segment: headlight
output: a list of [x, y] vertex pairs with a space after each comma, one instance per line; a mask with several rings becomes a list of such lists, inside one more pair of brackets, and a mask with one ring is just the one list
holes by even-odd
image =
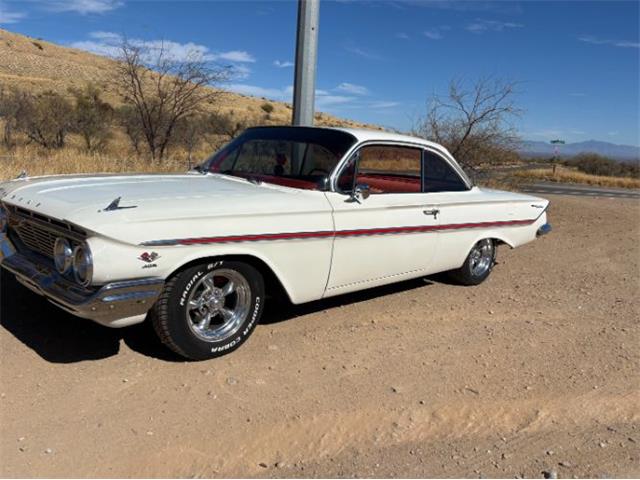
[[93, 262], [91, 252], [88, 245], [84, 244], [76, 246], [73, 252], [73, 270], [74, 276], [77, 282], [84, 286], [88, 286], [91, 282], [93, 273]]
[[70, 243], [66, 238], [58, 237], [55, 242], [54, 247], [54, 260], [55, 266], [59, 273], [64, 274], [72, 267], [74, 251]]
[[8, 219], [7, 215], [3, 207], [1, 205], [0, 207], [0, 233], [4, 233], [7, 229]]

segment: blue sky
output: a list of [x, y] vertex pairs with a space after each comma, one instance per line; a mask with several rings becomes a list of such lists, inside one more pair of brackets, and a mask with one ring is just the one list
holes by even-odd
[[[521, 82], [517, 103], [526, 111], [517, 124], [521, 135], [527, 139], [547, 141], [559, 137], [569, 141], [596, 139], [639, 146], [640, 72], [639, 1], [570, 1], [474, 2], [406, 0], [386, 1], [342, 1], [322, 1], [320, 11], [317, 110], [408, 131], [424, 111], [429, 95], [445, 92], [450, 78], [473, 79], [489, 75]], [[144, 42], [165, 41], [177, 56], [195, 48], [212, 61], [235, 66], [236, 75], [226, 87], [244, 93], [290, 101], [291, 95], [297, 4], [291, 1], [234, 1], [50, 0], [46, 1], [0, 0], [0, 26], [9, 30], [66, 45], [109, 54], [120, 35]]]

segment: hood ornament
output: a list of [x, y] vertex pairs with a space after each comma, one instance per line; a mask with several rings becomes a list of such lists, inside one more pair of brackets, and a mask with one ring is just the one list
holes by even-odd
[[124, 209], [128, 209], [137, 208], [137, 206], [136, 205], [132, 206], [120, 206], [121, 197], [118, 197], [112, 201], [103, 211], [111, 211]]

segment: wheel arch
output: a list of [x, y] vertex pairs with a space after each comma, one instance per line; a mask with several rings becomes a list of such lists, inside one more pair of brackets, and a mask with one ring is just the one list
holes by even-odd
[[285, 286], [285, 284], [272, 266], [265, 260], [257, 256], [249, 254], [220, 254], [193, 258], [182, 264], [171, 272], [167, 278], [170, 278], [183, 271], [198, 264], [223, 260], [232, 260], [246, 263], [257, 269], [263, 277], [265, 286], [265, 291], [267, 296], [280, 297], [284, 297], [290, 301], [293, 301], [291, 293]]

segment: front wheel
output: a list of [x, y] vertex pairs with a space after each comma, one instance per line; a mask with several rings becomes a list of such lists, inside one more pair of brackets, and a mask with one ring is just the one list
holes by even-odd
[[495, 242], [491, 239], [483, 239], [475, 244], [468, 255], [464, 263], [459, 269], [448, 272], [452, 278], [463, 285], [471, 286], [480, 284], [489, 276], [495, 264], [497, 251]]
[[244, 343], [253, 331], [261, 315], [264, 302], [264, 281], [259, 271], [249, 264], [236, 261], [217, 260], [200, 264], [178, 273], [168, 280], [163, 292], [151, 311], [151, 319], [155, 330], [162, 342], [175, 352], [189, 359], [202, 360], [221, 356], [234, 350]]

